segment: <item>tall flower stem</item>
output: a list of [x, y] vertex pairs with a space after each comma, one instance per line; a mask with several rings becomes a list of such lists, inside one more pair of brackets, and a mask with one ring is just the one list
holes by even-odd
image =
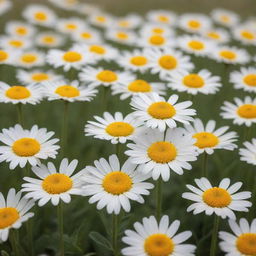
[[207, 177], [207, 169], [208, 155], [205, 151], [203, 154], [202, 169], [202, 177]]
[[214, 219], [214, 223], [212, 237], [211, 241], [210, 256], [216, 256], [217, 243], [218, 233], [220, 218], [219, 216], [215, 215]]
[[18, 103], [17, 105], [17, 109], [18, 123], [23, 127], [24, 126], [23, 113], [22, 103]]
[[64, 232], [63, 215], [63, 206], [62, 202], [60, 202], [57, 207], [57, 215], [58, 221], [59, 237], [59, 256], [64, 256]]
[[68, 124], [68, 111], [69, 103], [68, 101], [64, 101], [64, 106], [63, 117], [63, 121], [61, 129], [61, 155], [64, 156], [65, 154], [66, 144], [67, 140]]
[[156, 216], [158, 221], [160, 220], [162, 211], [162, 181], [160, 176], [156, 183]]
[[107, 111], [108, 107], [108, 102], [110, 87], [103, 86], [103, 91], [102, 95], [103, 95], [102, 103], [103, 109], [101, 110], [106, 111]]
[[118, 158], [120, 161], [120, 155], [121, 151], [120, 153], [121, 149], [120, 146], [121, 148], [121, 144], [118, 142], [119, 143], [115, 144], [115, 151]]
[[10, 235], [10, 240], [11, 246], [15, 256], [19, 256], [20, 255], [19, 251], [20, 253], [18, 246], [19, 243], [17, 238], [16, 233], [16, 231], [18, 235], [18, 230], [11, 230]]
[[112, 219], [112, 242], [113, 252], [114, 256], [119, 256], [118, 247], [118, 215], [115, 215], [113, 212]]

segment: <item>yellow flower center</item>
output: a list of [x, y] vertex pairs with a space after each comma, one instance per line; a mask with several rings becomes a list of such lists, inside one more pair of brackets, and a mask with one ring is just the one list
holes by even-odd
[[43, 37], [42, 41], [45, 43], [50, 44], [54, 43], [56, 40], [56, 38], [52, 36], [46, 36], [44, 37]]
[[220, 35], [216, 32], [212, 32], [214, 31], [207, 33], [207, 36], [213, 39], [220, 39]]
[[81, 37], [85, 39], [89, 39], [93, 37], [92, 36], [91, 34], [87, 32], [84, 32], [80, 34]]
[[227, 23], [230, 21], [230, 17], [226, 15], [222, 15], [220, 18], [221, 21]]
[[98, 22], [105, 23], [106, 21], [106, 17], [102, 16], [97, 16], [96, 19]]
[[222, 50], [224, 51], [220, 51], [219, 55], [224, 58], [230, 60], [234, 60], [236, 57], [236, 53], [233, 52], [228, 50]]
[[0, 229], [4, 229], [11, 226], [12, 225], [20, 218], [19, 213], [16, 208], [10, 207], [3, 207], [5, 208], [0, 208]]
[[148, 108], [148, 113], [153, 117], [157, 119], [167, 119], [172, 117], [176, 114], [176, 110], [175, 109], [170, 103], [166, 102], [158, 102], [151, 104]]
[[55, 173], [50, 175], [49, 175], [44, 179], [42, 183], [42, 187], [47, 193], [52, 194], [60, 194], [68, 191], [72, 188], [73, 184], [73, 182], [71, 178], [64, 174], [59, 173]]
[[158, 45], [156, 46], [163, 45], [165, 42], [165, 38], [163, 36], [159, 35], [154, 35], [149, 38], [149, 42], [153, 45]]
[[164, 33], [164, 29], [157, 27], [156, 27], [152, 29], [152, 32], [158, 34], [163, 34]]
[[8, 42], [10, 43], [9, 44], [14, 47], [17, 48], [19, 48], [23, 46], [23, 42], [19, 40], [12, 40]]
[[73, 30], [77, 29], [77, 25], [75, 24], [69, 23], [71, 24], [66, 24], [66, 28], [69, 30]]
[[91, 52], [102, 55], [106, 53], [106, 51], [104, 47], [97, 45], [93, 45], [91, 46], [90, 47], [90, 52]]
[[17, 27], [16, 29], [16, 33], [19, 35], [26, 35], [27, 33], [27, 29], [24, 27]]
[[156, 142], [154, 143], [148, 148], [147, 153], [149, 157], [150, 158], [154, 161], [158, 163], [167, 163], [175, 159], [177, 155], [177, 151], [176, 147], [172, 143], [164, 141], [159, 141], [161, 142]]
[[28, 157], [36, 155], [40, 150], [41, 147], [39, 143], [36, 139], [30, 138], [22, 138], [15, 141], [12, 146], [12, 149], [15, 154], [21, 157]]
[[219, 141], [218, 137], [211, 133], [207, 132], [201, 132], [193, 135], [193, 138], [195, 138], [197, 143], [193, 144], [199, 148], [213, 147], [217, 145]]
[[30, 92], [26, 87], [17, 85], [11, 87], [6, 91], [6, 95], [8, 98], [17, 100], [22, 99], [29, 98], [31, 94]]
[[121, 27], [122, 27], [126, 28], [130, 26], [130, 22], [125, 20], [121, 21], [117, 24]]
[[142, 56], [134, 56], [133, 58], [132, 56], [130, 60], [131, 64], [132, 64], [136, 66], [142, 66], [146, 65], [148, 61], [146, 57]]
[[144, 80], [136, 80], [132, 82], [128, 85], [128, 90], [134, 92], [138, 93], [139, 92], [145, 93], [146, 92], [150, 92], [152, 89], [150, 84]]
[[4, 61], [8, 59], [9, 55], [6, 51], [0, 50], [0, 61]]
[[134, 127], [129, 124], [130, 123], [122, 122], [114, 122], [110, 124], [105, 129], [108, 134], [115, 137], [127, 136], [131, 135], [134, 131]]
[[38, 21], [43, 21], [47, 20], [47, 17], [46, 13], [42, 12], [37, 12], [34, 14], [34, 18]]
[[176, 58], [170, 55], [166, 55], [161, 57], [160, 57], [158, 61], [159, 65], [163, 68], [169, 70], [176, 68], [177, 64], [177, 62]]
[[100, 72], [97, 75], [97, 79], [103, 82], [107, 82], [110, 83], [116, 81], [118, 78], [117, 74], [115, 72], [108, 70], [104, 70]]
[[26, 54], [22, 55], [21, 60], [26, 63], [35, 63], [33, 62], [37, 61], [38, 57], [36, 55], [28, 53], [29, 54]]
[[226, 207], [231, 203], [232, 199], [230, 195], [225, 189], [217, 187], [212, 187], [214, 188], [207, 189], [203, 194], [203, 200], [208, 206], [212, 207], [221, 208]]
[[70, 85], [65, 85], [58, 87], [55, 91], [55, 93], [63, 97], [67, 97], [69, 98], [76, 97], [80, 95], [80, 91], [75, 87]]
[[188, 22], [188, 26], [191, 28], [195, 29], [199, 29], [201, 27], [201, 23], [196, 20], [191, 20]]
[[243, 80], [247, 85], [252, 86], [256, 86], [256, 74], [248, 74], [250, 75], [246, 75], [243, 79]]
[[256, 234], [254, 233], [244, 233], [239, 236], [236, 241], [236, 246], [239, 252], [244, 255], [252, 256], [256, 256]]
[[188, 74], [190, 75], [186, 75], [183, 79], [183, 83], [188, 87], [193, 88], [199, 88], [203, 87], [205, 83], [204, 82], [204, 81], [201, 76], [200, 76], [196, 74]]
[[170, 19], [168, 19], [170, 18], [164, 15], [159, 15], [158, 17], [158, 21], [163, 22], [164, 23], [169, 22]]
[[204, 45], [204, 44], [200, 41], [193, 40], [189, 42], [188, 45], [188, 46], [194, 50], [203, 50], [205, 46]]
[[118, 39], [125, 40], [129, 38], [127, 37], [129, 37], [127, 33], [122, 32], [118, 32], [116, 35]]
[[31, 77], [33, 78], [31, 79], [37, 82], [39, 82], [44, 81], [49, 79], [49, 75], [45, 73], [34, 73]]
[[241, 32], [241, 36], [249, 40], [254, 40], [255, 38], [255, 34], [252, 33], [252, 32], [244, 30], [244, 31]]
[[73, 51], [69, 51], [67, 52], [63, 55], [63, 59], [68, 62], [77, 62], [81, 60], [82, 59], [82, 55], [80, 53]]
[[102, 185], [105, 191], [111, 194], [115, 195], [119, 195], [124, 193], [128, 191], [132, 188], [133, 183], [131, 178], [130, 177], [130, 176], [123, 172], [119, 171], [113, 171], [115, 172], [108, 173], [105, 177], [103, 181]]
[[240, 106], [237, 111], [238, 115], [241, 117], [250, 119], [251, 118], [256, 118], [256, 105], [249, 104], [245, 104], [241, 106]]
[[169, 256], [173, 253], [175, 245], [172, 239], [167, 236], [168, 235], [162, 234], [153, 234], [146, 238], [145, 242], [144, 243], [144, 249], [146, 252], [148, 256]]

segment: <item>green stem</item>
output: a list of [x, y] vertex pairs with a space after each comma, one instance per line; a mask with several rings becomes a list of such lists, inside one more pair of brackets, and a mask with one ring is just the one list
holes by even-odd
[[11, 230], [10, 235], [10, 241], [12, 249], [12, 252], [13, 250], [15, 256], [19, 256], [20, 254], [19, 255], [19, 250], [18, 246], [19, 242], [16, 236], [16, 231], [18, 236], [18, 230]]
[[219, 216], [215, 215], [214, 219], [214, 223], [212, 237], [211, 241], [210, 256], [216, 256], [217, 242], [218, 237], [218, 233], [220, 218]]
[[162, 209], [162, 182], [161, 177], [159, 177], [156, 183], [156, 216], [158, 221], [160, 221]]
[[207, 165], [208, 155], [205, 151], [203, 154], [203, 158], [202, 171], [202, 177], [207, 177]]
[[121, 145], [122, 144], [118, 143], [116, 145], [115, 143], [115, 148], [116, 154], [119, 160], [120, 160], [120, 153]]
[[63, 117], [63, 121], [61, 129], [61, 153], [62, 151], [61, 155], [64, 156], [65, 154], [66, 144], [67, 140], [68, 124], [68, 109], [69, 103], [68, 101], [64, 101], [64, 108]]
[[109, 93], [110, 87], [103, 86], [103, 98], [102, 103], [103, 101], [102, 107], [103, 105], [103, 113], [105, 110], [106, 112], [108, 107], [108, 103]]
[[118, 248], [118, 215], [115, 215], [113, 212], [112, 219], [112, 242], [113, 252], [114, 256], [118, 256], [119, 255]]
[[24, 127], [23, 112], [22, 103], [18, 103], [17, 106], [17, 111], [18, 119], [18, 123], [23, 127]]
[[59, 256], [64, 256], [64, 232], [63, 215], [63, 206], [62, 202], [59, 202], [58, 206], [57, 207], [58, 226], [59, 232]]

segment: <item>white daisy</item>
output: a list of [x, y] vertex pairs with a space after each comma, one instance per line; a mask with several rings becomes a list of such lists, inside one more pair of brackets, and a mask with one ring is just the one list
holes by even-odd
[[36, 30], [33, 26], [28, 24], [24, 22], [18, 21], [11, 21], [6, 24], [5, 29], [6, 33], [12, 35], [12, 36], [23, 37], [30, 37], [34, 35], [36, 31]]
[[83, 195], [90, 196], [89, 203], [92, 204], [97, 202], [97, 209], [100, 210], [106, 207], [106, 209], [109, 214], [113, 213], [118, 215], [123, 208], [125, 212], [130, 212], [131, 209], [130, 200], [139, 202], [140, 203], [144, 203], [143, 195], [149, 195], [149, 190], [155, 186], [150, 183], [144, 182], [149, 176], [136, 172], [136, 166], [127, 160], [121, 167], [117, 155], [111, 155], [108, 161], [102, 158], [93, 162], [95, 166], [87, 166], [85, 169], [85, 173], [82, 178], [84, 182], [83, 191]]
[[28, 51], [20, 52], [16, 58], [16, 65], [25, 68], [30, 68], [34, 67], [43, 66], [45, 63], [45, 54], [39, 51], [35, 50], [32, 50]]
[[180, 122], [184, 124], [188, 124], [189, 122], [193, 120], [192, 116], [196, 115], [196, 110], [188, 108], [192, 105], [192, 101], [186, 101], [177, 103], [179, 96], [174, 94], [167, 100], [160, 96], [156, 93], [147, 94], [147, 95], [141, 93], [141, 94], [133, 97], [130, 106], [135, 110], [134, 115], [140, 120], [144, 122], [147, 127], [152, 128], [157, 128], [161, 131], [164, 131], [167, 127], [172, 128], [177, 126], [176, 122]]
[[124, 30], [108, 29], [105, 34], [105, 38], [111, 41], [118, 42], [116, 43], [128, 45], [133, 45], [135, 44], [137, 39], [137, 35], [134, 32], [130, 31]]
[[122, 249], [122, 254], [125, 256], [135, 256], [133, 255], [148, 256], [152, 255], [157, 256], [194, 256], [195, 254], [196, 246], [189, 244], [181, 244], [192, 236], [192, 231], [185, 231], [177, 234], [177, 230], [179, 229], [180, 225], [180, 221], [176, 220], [169, 224], [169, 217], [166, 215], [164, 215], [158, 224], [155, 217], [151, 216], [148, 218], [144, 217], [142, 223], [136, 222], [134, 226], [135, 231], [129, 230], [125, 230], [125, 235], [122, 239], [123, 242], [129, 246]]
[[1, 0], [0, 3], [0, 15], [2, 15], [11, 9], [12, 5], [12, 2], [9, 0]]
[[154, 11], [149, 11], [146, 16], [148, 20], [154, 23], [158, 23], [167, 25], [171, 25], [173, 27], [176, 23], [177, 17], [175, 13], [170, 11], [164, 10], [152, 10]]
[[89, 23], [90, 23], [95, 26], [106, 28], [111, 28], [111, 27], [113, 24], [113, 17], [112, 17], [108, 14], [101, 12], [97, 12], [99, 13], [91, 13], [89, 16], [89, 20], [88, 18]]
[[10, 49], [4, 49], [0, 48], [0, 64], [16, 65], [15, 64], [15, 60], [16, 56], [17, 52]]
[[233, 28], [233, 34], [234, 38], [242, 43], [242, 44], [247, 45], [256, 45], [256, 30], [252, 28], [242, 25], [241, 26]]
[[45, 205], [49, 200], [55, 206], [59, 204], [62, 200], [65, 203], [69, 203], [71, 200], [71, 195], [82, 195], [81, 184], [82, 186], [81, 179], [84, 173], [84, 169], [80, 171], [73, 175], [78, 163], [78, 160], [73, 160], [69, 163], [67, 158], [64, 158], [61, 162], [58, 171], [52, 162], [48, 162], [47, 165], [41, 164], [38, 166], [33, 166], [32, 169], [33, 173], [40, 179], [38, 179], [27, 177], [22, 178], [29, 183], [22, 183], [22, 192], [26, 193], [25, 198], [31, 198], [38, 202], [38, 204], [40, 207]]
[[256, 165], [256, 140], [254, 137], [251, 142], [245, 141], [243, 144], [245, 148], [240, 148], [239, 150], [240, 160], [243, 161], [247, 162], [249, 164]]
[[171, 36], [173, 37], [174, 35], [174, 33], [169, 26], [165, 24], [153, 23], [144, 23], [139, 32], [141, 36], [150, 35], [162, 35], [166, 37]]
[[36, 34], [35, 41], [35, 43], [37, 46], [49, 48], [59, 47], [63, 45], [65, 41], [65, 38], [62, 36], [52, 32], [43, 32]]
[[229, 42], [230, 38], [230, 36], [228, 32], [224, 29], [218, 28], [211, 28], [201, 32], [201, 35], [206, 38], [213, 41], [213, 42], [220, 43], [225, 43]]
[[0, 135], [0, 141], [7, 146], [0, 146], [0, 162], [7, 161], [5, 162], [10, 162], [10, 169], [13, 169], [19, 165], [22, 169], [29, 162], [30, 165], [34, 166], [40, 163], [40, 159], [55, 158], [57, 154], [57, 150], [61, 147], [55, 144], [60, 140], [58, 139], [50, 139], [54, 134], [54, 132], [47, 132], [46, 128], [39, 128], [36, 124], [30, 130], [24, 129], [18, 124], [8, 129], [3, 129]]
[[177, 37], [163, 36], [165, 35], [156, 34], [152, 34], [150, 35], [145, 35], [135, 42], [137, 45], [144, 48], [147, 47], [159, 49], [168, 48], [173, 48], [177, 45], [176, 38]]
[[131, 29], [136, 29], [140, 26], [142, 22], [142, 18], [139, 15], [135, 14], [130, 14], [123, 17], [119, 17], [114, 19], [113, 26], [118, 29], [128, 29], [133, 30]]
[[85, 126], [84, 133], [85, 131], [85, 136], [92, 136], [95, 138], [103, 140], [110, 140], [112, 144], [122, 143], [126, 143], [127, 140], [132, 140], [138, 132], [138, 128], [141, 124], [141, 122], [137, 121], [131, 113], [124, 117], [122, 113], [117, 112], [113, 115], [107, 112], [103, 112], [103, 118], [98, 116], [93, 116], [97, 121], [89, 121]]
[[42, 90], [36, 85], [22, 86], [24, 85], [13, 85], [11, 86], [3, 82], [0, 82], [0, 102], [16, 104], [20, 103], [23, 104], [32, 104], [34, 105], [38, 103], [42, 100], [43, 95], [42, 94]]
[[30, 48], [32, 45], [32, 41], [27, 38], [16, 37], [12, 36], [0, 36], [0, 47], [6, 49], [18, 50], [22, 50]]
[[182, 197], [195, 202], [187, 208], [187, 212], [193, 211], [193, 214], [198, 214], [204, 211], [206, 215], [211, 215], [214, 213], [224, 219], [227, 217], [230, 219], [237, 219], [233, 211], [244, 212], [248, 212], [248, 208], [252, 206], [252, 203], [247, 200], [251, 197], [251, 192], [247, 191], [240, 192], [236, 193], [242, 186], [242, 182], [237, 182], [230, 186], [230, 178], [223, 178], [219, 185], [213, 187], [208, 179], [204, 178], [195, 179], [198, 188], [191, 185], [187, 185], [187, 188], [192, 192], [186, 192], [182, 194]]
[[69, 102], [82, 101], [91, 101], [92, 98], [96, 95], [97, 91], [97, 90], [81, 85], [80, 86], [78, 81], [74, 81], [68, 82], [64, 80], [55, 80], [57, 81], [45, 82], [43, 83], [44, 87], [44, 92], [45, 98], [46, 96], [49, 101], [55, 100], [59, 100], [61, 99]]
[[21, 191], [16, 193], [15, 189], [11, 188], [8, 192], [8, 194], [6, 200], [5, 199], [2, 193], [0, 191], [0, 245], [2, 241], [3, 242], [7, 241], [9, 234], [10, 229], [19, 229], [23, 223], [27, 221], [29, 219], [35, 215], [31, 212], [27, 212], [34, 206], [34, 201], [32, 200], [28, 200], [23, 197], [22, 199], [21, 195]]
[[96, 30], [89, 27], [86, 27], [81, 30], [73, 33], [71, 35], [74, 41], [78, 43], [95, 44], [103, 43], [102, 42], [101, 34]]
[[66, 34], [71, 34], [79, 31], [84, 29], [85, 25], [85, 22], [82, 20], [78, 18], [74, 17], [69, 17], [71, 18], [63, 19], [59, 19], [57, 23], [56, 30]]
[[255, 123], [256, 123], [256, 98], [252, 98], [248, 96], [246, 96], [244, 100], [242, 100], [238, 98], [234, 98], [235, 103], [236, 104], [225, 101], [223, 106], [221, 108], [222, 112], [219, 114], [225, 119], [233, 119], [233, 123], [239, 125], [245, 125], [249, 127]]
[[173, 171], [179, 175], [183, 175], [183, 169], [187, 170], [191, 170], [192, 166], [188, 163], [191, 161], [196, 161], [198, 153], [196, 151], [196, 147], [193, 145], [195, 141], [190, 135], [184, 135], [182, 128], [175, 128], [173, 129], [167, 129], [166, 132], [161, 132], [155, 129], [147, 129], [143, 131], [139, 134], [133, 139], [134, 144], [129, 144], [127, 145], [129, 149], [125, 153], [130, 157], [129, 159], [135, 164], [139, 164], [139, 171], [146, 174], [150, 173], [150, 174], [155, 181], [161, 176], [164, 181], [168, 181], [170, 178], [170, 171]]
[[223, 9], [221, 9], [217, 8], [219, 9], [214, 9], [211, 13], [211, 15], [215, 23], [228, 27], [233, 27], [237, 25], [240, 19], [238, 15], [235, 13], [231, 11]]
[[169, 75], [166, 79], [168, 83], [167, 86], [171, 88], [180, 92], [186, 92], [190, 94], [195, 95], [198, 93], [207, 94], [215, 94], [219, 89], [222, 85], [220, 82], [220, 77], [218, 76], [212, 76], [212, 75], [208, 70], [204, 69], [202, 70], [201, 70], [197, 73], [191, 73], [187, 71], [174, 72]]
[[215, 151], [213, 150], [220, 149], [233, 150], [237, 147], [233, 142], [237, 141], [237, 136], [236, 132], [228, 132], [226, 131], [230, 128], [228, 126], [224, 126], [219, 128], [215, 131], [216, 124], [217, 123], [213, 120], [208, 121], [206, 125], [204, 126], [202, 121], [199, 119], [195, 119], [194, 123], [190, 125], [185, 125], [185, 129], [187, 133], [189, 133], [192, 137], [196, 139], [196, 141], [194, 145], [197, 147], [197, 151], [201, 154], [201, 153], [206, 152], [207, 154], [211, 154]]

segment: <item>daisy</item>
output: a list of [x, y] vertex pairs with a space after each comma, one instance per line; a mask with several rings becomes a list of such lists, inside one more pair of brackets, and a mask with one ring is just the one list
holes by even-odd
[[219, 46], [212, 50], [211, 54], [212, 58], [219, 62], [222, 62], [228, 64], [244, 64], [249, 62], [250, 61], [250, 57], [246, 50], [235, 47], [225, 46]]
[[145, 23], [140, 30], [140, 34], [143, 36], [151, 34], [152, 35], [162, 35], [166, 37], [171, 36], [173, 37], [174, 36], [174, 32], [172, 31], [168, 25], [156, 23]]
[[237, 147], [234, 143], [237, 139], [238, 135], [234, 132], [228, 132], [226, 131], [230, 128], [228, 126], [224, 126], [219, 128], [215, 131], [216, 122], [213, 120], [208, 121], [204, 128], [203, 122], [199, 119], [195, 119], [194, 123], [191, 125], [185, 125], [185, 129], [187, 133], [189, 133], [192, 137], [196, 139], [196, 141], [194, 145], [197, 147], [197, 151], [201, 154], [201, 153], [206, 152], [207, 154], [211, 154], [213, 153], [215, 149], [220, 149], [233, 150]]
[[108, 112], [103, 112], [103, 118], [98, 116], [93, 116], [97, 121], [88, 121], [88, 125], [87, 123], [84, 130], [86, 136], [92, 136], [95, 138], [103, 140], [110, 140], [112, 144], [122, 143], [126, 143], [127, 140], [132, 140], [137, 133], [138, 128], [141, 124], [141, 122], [135, 119], [133, 115], [129, 114], [124, 117], [122, 113], [118, 112], [112, 115]]
[[75, 17], [70, 17], [72, 18], [64, 19], [59, 19], [57, 25], [56, 29], [61, 32], [67, 34], [71, 34], [79, 31], [83, 29], [84, 29], [85, 25], [84, 21]]
[[107, 86], [118, 85], [123, 84], [131, 81], [135, 79], [134, 75], [131, 74], [126, 72], [114, 71], [101, 68], [97, 68], [89, 67], [89, 66], [85, 68], [79, 73], [79, 76], [80, 80], [86, 83], [90, 86], [97, 87], [102, 86], [109, 87]]
[[192, 236], [192, 231], [185, 231], [181, 233], [177, 234], [177, 230], [179, 229], [180, 225], [180, 221], [178, 220], [173, 221], [170, 225], [169, 221], [169, 217], [166, 215], [164, 215], [158, 224], [156, 219], [153, 215], [148, 218], [144, 217], [142, 223], [136, 222], [134, 226], [135, 231], [129, 230], [125, 230], [125, 235], [122, 239], [123, 242], [129, 246], [122, 249], [122, 254], [125, 256], [132, 256], [137, 255], [144, 256], [148, 256], [152, 255], [157, 256], [194, 256], [196, 248], [194, 245], [188, 244], [181, 244]]
[[129, 97], [137, 95], [141, 93], [146, 94], [154, 92], [160, 95], [165, 95], [165, 91], [166, 87], [164, 83], [154, 82], [149, 82], [145, 80], [140, 79], [136, 79], [126, 84], [121, 84], [117, 86], [112, 87], [112, 95], [121, 94], [120, 99], [123, 100], [128, 98]]
[[245, 125], [248, 127], [256, 123], [256, 98], [252, 98], [248, 96], [246, 96], [244, 100], [242, 100], [238, 98], [234, 98], [235, 103], [236, 104], [225, 101], [223, 106], [221, 107], [222, 113], [219, 114], [225, 119], [233, 119], [233, 123], [239, 125]]
[[55, 25], [56, 17], [54, 12], [50, 9], [43, 5], [35, 4], [29, 4], [25, 9], [22, 14], [25, 19], [30, 23], [38, 25], [50, 27]]
[[155, 74], [158, 73], [161, 79], [166, 80], [166, 76], [171, 73], [177, 71], [186, 70], [190, 71], [194, 68], [194, 64], [191, 62], [190, 57], [186, 56], [185, 56], [180, 52], [172, 49], [166, 48], [162, 50], [158, 49], [155, 49], [147, 50], [147, 55], [149, 59], [149, 65], [151, 69], [151, 73]]
[[111, 155], [108, 162], [104, 157], [93, 162], [95, 166], [87, 166], [85, 169], [85, 173], [82, 178], [84, 182], [83, 191], [83, 196], [90, 196], [89, 203], [92, 204], [97, 202], [97, 209], [100, 210], [106, 207], [108, 214], [114, 213], [117, 216], [123, 208], [125, 212], [130, 212], [131, 209], [130, 200], [135, 201], [140, 203], [144, 203], [143, 195], [149, 195], [149, 190], [155, 186], [150, 183], [144, 182], [149, 176], [136, 172], [136, 166], [127, 160], [121, 167], [117, 155]]
[[199, 33], [205, 30], [210, 28], [212, 24], [211, 25], [211, 21], [206, 15], [193, 13], [194, 14], [187, 13], [189, 14], [184, 14], [179, 17], [179, 27], [184, 30], [188, 32], [195, 33]]
[[134, 45], [136, 42], [137, 37], [135, 33], [130, 31], [124, 30], [110, 29], [108, 30], [107, 30], [105, 34], [105, 38], [111, 41], [117, 42], [117, 43], [121, 44], [130, 45]]
[[33, 26], [28, 24], [24, 22], [16, 21], [11, 21], [6, 24], [5, 29], [6, 33], [12, 35], [12, 36], [23, 37], [30, 37], [34, 35], [36, 31], [36, 30]]
[[130, 104], [135, 111], [134, 116], [145, 123], [146, 126], [150, 128], [157, 128], [161, 131], [164, 131], [167, 127], [172, 128], [177, 126], [176, 122], [180, 122], [184, 124], [188, 124], [189, 122], [193, 120], [192, 116], [196, 115], [196, 110], [188, 108], [192, 105], [192, 101], [186, 101], [177, 103], [179, 97], [175, 94], [169, 97], [167, 101], [156, 93], [152, 93], [147, 95], [143, 94], [139, 94], [138, 96], [134, 96]]
[[186, 92], [190, 94], [195, 95], [199, 93], [206, 94], [215, 94], [219, 89], [222, 85], [220, 82], [220, 77], [218, 76], [212, 76], [212, 75], [208, 70], [204, 69], [202, 70], [201, 70], [197, 73], [191, 73], [187, 71], [174, 72], [169, 75], [166, 79], [169, 83], [166, 85], [169, 87], [180, 92]]
[[256, 253], [256, 219], [252, 219], [251, 225], [245, 218], [241, 218], [243, 219], [240, 219], [239, 223], [233, 220], [229, 220], [229, 225], [234, 234], [229, 233], [223, 231], [219, 232], [219, 237], [222, 241], [218, 244], [223, 252], [225, 252], [226, 256], [230, 255], [235, 256], [255, 255]]
[[164, 181], [168, 181], [170, 178], [170, 171], [173, 171], [179, 175], [183, 175], [183, 169], [190, 170], [193, 168], [189, 163], [191, 161], [196, 161], [198, 153], [196, 151], [196, 147], [193, 145], [195, 141], [188, 133], [186, 136], [181, 128], [175, 128], [173, 129], [167, 129], [165, 133], [159, 131], [155, 129], [147, 129], [143, 131], [137, 136], [133, 139], [134, 143], [126, 145], [130, 148], [125, 153], [134, 164], [139, 164], [139, 171], [146, 174], [150, 173], [150, 174], [155, 181], [161, 176]]
[[17, 65], [24, 68], [30, 68], [34, 67], [43, 66], [45, 62], [45, 57], [44, 53], [34, 50], [29, 51], [21, 52], [16, 58], [16, 65]]
[[1, 0], [0, 3], [0, 15], [2, 15], [11, 9], [12, 5], [12, 2], [9, 0]]
[[136, 42], [137, 45], [144, 48], [145, 47], [155, 48], [159, 49], [166, 48], [173, 48], [177, 45], [175, 37], [171, 37], [157, 34], [153, 34], [151, 35], [146, 35], [142, 37], [138, 40]]
[[177, 44], [180, 49], [186, 52], [191, 54], [195, 54], [197, 56], [206, 56], [214, 49], [215, 45], [211, 40], [203, 38], [204, 37], [194, 35], [192, 36], [185, 35], [180, 37], [179, 36]]
[[149, 11], [146, 16], [149, 21], [154, 23], [158, 23], [168, 25], [174, 26], [176, 24], [176, 20], [177, 18], [176, 14], [170, 11], [162, 10], [152, 10], [154, 11]]
[[47, 72], [40, 70], [27, 71], [25, 70], [18, 70], [16, 76], [18, 80], [22, 83], [27, 85], [36, 84], [42, 83], [42, 82], [59, 80], [63, 77], [61, 76], [56, 74], [51, 71], [45, 71]]
[[34, 105], [40, 102], [42, 98], [42, 90], [36, 85], [22, 86], [24, 85], [13, 85], [11, 86], [3, 82], [0, 82], [0, 102], [16, 104], [20, 103], [23, 104], [32, 104]]
[[46, 128], [39, 128], [36, 124], [30, 130], [24, 129], [18, 124], [8, 129], [3, 129], [0, 135], [0, 141], [7, 146], [0, 146], [0, 162], [6, 161], [10, 163], [9, 169], [13, 169], [19, 165], [22, 168], [24, 168], [28, 161], [30, 165], [34, 166], [40, 163], [40, 159], [55, 158], [57, 154], [57, 150], [61, 147], [55, 144], [60, 140], [58, 139], [50, 139], [54, 134], [54, 132], [47, 132]]
[[211, 13], [211, 15], [214, 21], [218, 24], [228, 27], [233, 27], [237, 25], [240, 19], [238, 15], [235, 13], [231, 11], [223, 9], [214, 9]]
[[65, 41], [65, 38], [62, 36], [52, 32], [40, 32], [42, 33], [38, 33], [35, 38], [35, 43], [37, 46], [49, 48], [55, 48], [59, 47], [63, 45]]
[[137, 29], [139, 27], [142, 22], [142, 18], [138, 15], [134, 14], [130, 14], [124, 17], [116, 18], [113, 23], [113, 26], [117, 28], [118, 29], [130, 29], [128, 30]]
[[92, 98], [96, 95], [97, 91], [97, 90], [81, 85], [80, 86], [78, 81], [74, 81], [68, 82], [64, 80], [55, 80], [57, 81], [45, 82], [43, 83], [44, 87], [44, 92], [45, 98], [46, 96], [49, 101], [55, 100], [59, 100], [61, 99], [69, 102], [82, 101], [91, 101]]
[[6, 64], [11, 65], [15, 64], [16, 52], [12, 51], [14, 50], [8, 49], [1, 49], [0, 47], [0, 64]]
[[228, 32], [226, 30], [218, 28], [211, 28], [201, 32], [201, 35], [206, 38], [213, 41], [213, 42], [218, 43], [226, 43], [230, 40], [230, 36]]
[[240, 160], [243, 161], [247, 162], [249, 164], [256, 165], [256, 140], [254, 137], [251, 142], [245, 141], [243, 144], [245, 148], [240, 148], [239, 150]]
[[23, 197], [22, 199], [21, 194], [21, 192], [16, 192], [14, 188], [11, 188], [8, 192], [8, 194], [6, 200], [5, 199], [2, 193], [0, 191], [0, 243], [3, 242], [7, 241], [9, 234], [10, 230], [13, 229], [19, 229], [24, 222], [29, 221], [27, 220], [34, 216], [34, 215], [35, 214], [31, 212], [27, 212], [34, 206], [34, 201], [32, 200], [28, 200]]
[[87, 27], [86, 27], [81, 30], [73, 33], [71, 35], [74, 41], [78, 43], [93, 44], [97, 44], [102, 43], [102, 39], [100, 34], [97, 30]]
[[251, 196], [251, 192], [247, 191], [240, 192], [236, 193], [242, 186], [242, 182], [237, 182], [230, 186], [230, 178], [223, 178], [218, 186], [212, 186], [208, 179], [204, 178], [199, 179], [195, 179], [198, 188], [191, 185], [187, 185], [187, 187], [191, 192], [186, 192], [182, 194], [182, 197], [195, 202], [187, 208], [188, 213], [189, 212], [193, 211], [193, 214], [198, 214], [204, 211], [206, 215], [211, 215], [214, 213], [224, 219], [227, 217], [230, 219], [237, 219], [233, 211], [244, 212], [248, 212], [248, 208], [251, 207], [252, 203], [244, 199], [249, 199]]
[[111, 27], [113, 24], [113, 18], [108, 14], [97, 12], [99, 13], [91, 13], [89, 16], [89, 20], [88, 18], [89, 23], [90, 23], [95, 26], [106, 28], [111, 28]]
[[61, 67], [63, 67], [64, 71], [68, 71], [72, 68], [76, 69], [80, 69], [83, 65], [90, 63], [93, 63], [95, 60], [92, 59], [90, 53], [86, 52], [83, 48], [78, 46], [74, 46], [67, 51], [58, 50], [56, 49], [50, 50], [47, 56], [46, 55], [46, 59], [48, 63], [56, 68]]
[[38, 166], [33, 166], [32, 169], [33, 173], [40, 179], [38, 179], [27, 177], [22, 178], [28, 183], [22, 183], [22, 192], [26, 193], [25, 198], [31, 198], [36, 201], [38, 201], [38, 204], [40, 207], [45, 205], [49, 200], [55, 206], [59, 204], [62, 200], [65, 203], [69, 203], [71, 200], [71, 195], [81, 195], [82, 192], [81, 187], [81, 178], [84, 173], [84, 169], [80, 171], [73, 175], [74, 172], [78, 164], [78, 160], [72, 160], [70, 163], [66, 157], [61, 162], [58, 171], [52, 162], [48, 162], [47, 165], [41, 164]]
[[25, 38], [10, 36], [0, 36], [0, 47], [5, 49], [16, 50], [22, 50], [30, 48], [32, 44], [31, 40], [27, 39], [29, 38]]
[[256, 30], [246, 26], [241, 26], [233, 28], [233, 32], [234, 38], [242, 43], [242, 44], [247, 45], [256, 45]]

